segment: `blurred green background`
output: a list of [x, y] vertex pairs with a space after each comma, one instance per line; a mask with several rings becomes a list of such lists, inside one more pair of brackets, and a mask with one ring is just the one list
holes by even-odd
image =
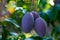
[[[0, 0], [0, 40], [60, 40], [60, 0]], [[38, 35], [37, 34], [33, 29], [30, 33], [23, 33], [21, 30], [21, 26], [22, 18], [27, 12], [31, 12], [34, 11], [38, 12], [39, 16], [41, 17], [47, 22], [48, 26], [46, 35], [42, 38]]]

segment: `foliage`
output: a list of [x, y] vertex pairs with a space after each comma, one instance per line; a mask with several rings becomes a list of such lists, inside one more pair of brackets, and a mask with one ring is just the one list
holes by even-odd
[[[60, 34], [60, 4], [57, 2], [56, 1], [56, 0], [55, 1], [57, 3], [54, 4], [53, 0], [51, 0], [51, 4], [49, 0], [5, 0], [7, 1], [3, 0], [0, 0], [0, 28], [1, 26], [0, 31], [0, 40], [54, 40], [52, 39], [57, 40], [58, 40], [58, 38]], [[22, 28], [21, 24], [22, 26], [22, 19], [24, 15], [28, 12], [33, 12], [31, 11], [36, 11], [40, 17], [42, 17], [47, 23], [49, 28], [50, 24], [52, 25], [52, 30], [50, 34], [49, 35], [45, 35], [42, 39], [39, 35], [36, 34], [38, 33], [32, 32], [33, 33], [30, 32], [29, 36], [30, 34], [31, 35], [33, 36], [31, 36], [28, 38], [26, 38], [26, 35], [27, 33], [24, 34], [22, 31], [21, 26]], [[31, 34], [33, 34], [35, 35], [33, 35]], [[27, 35], [27, 36], [28, 36], [28, 35]]]

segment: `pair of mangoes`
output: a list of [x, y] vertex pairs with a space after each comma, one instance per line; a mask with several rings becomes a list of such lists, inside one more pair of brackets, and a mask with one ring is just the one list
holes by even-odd
[[22, 22], [22, 31], [26, 33], [29, 33], [34, 27], [34, 29], [39, 36], [42, 37], [45, 35], [46, 31], [47, 24], [44, 19], [39, 16], [38, 13], [33, 11], [33, 12], [26, 13], [23, 17]]

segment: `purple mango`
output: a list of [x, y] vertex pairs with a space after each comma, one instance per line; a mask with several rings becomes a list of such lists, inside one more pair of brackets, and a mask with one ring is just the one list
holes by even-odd
[[33, 13], [27, 13], [23, 16], [22, 23], [22, 31], [26, 33], [30, 32], [32, 30], [34, 22], [34, 18], [32, 14]]
[[34, 15], [34, 20], [39, 17], [38, 13], [34, 11], [32, 11], [33, 17]]
[[36, 19], [35, 22], [35, 27], [34, 27], [37, 34], [41, 37], [43, 37], [45, 35], [46, 31], [47, 24], [46, 24], [45, 20], [40, 17]]

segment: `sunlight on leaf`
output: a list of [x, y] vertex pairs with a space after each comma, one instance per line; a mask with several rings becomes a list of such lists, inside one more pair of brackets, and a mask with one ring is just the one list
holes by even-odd
[[29, 38], [24, 39], [27, 40], [33, 40], [35, 39]]
[[35, 35], [37, 33], [33, 30], [29, 33], [25, 33], [23, 32], [26, 37], [27, 38], [28, 38]]
[[18, 34], [14, 32], [10, 32], [10, 34], [14, 36], [18, 36]]
[[20, 27], [16, 22], [16, 21], [11, 18], [6, 19], [4, 20], [12, 23], [17, 27], [19, 28]]

